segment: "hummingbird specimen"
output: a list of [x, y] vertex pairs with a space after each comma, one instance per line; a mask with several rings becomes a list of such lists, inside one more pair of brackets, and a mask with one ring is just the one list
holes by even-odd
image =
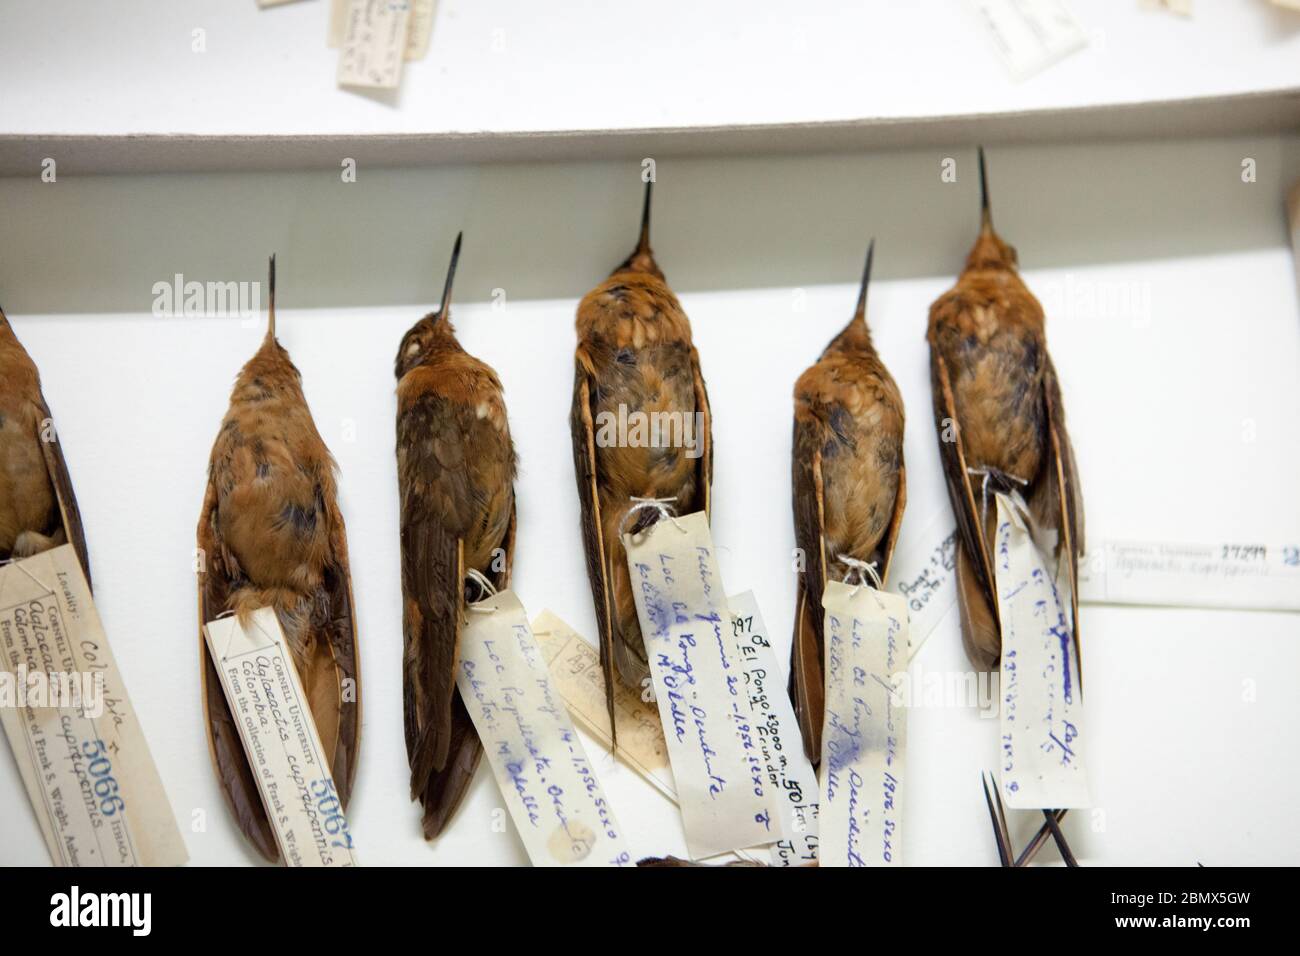
[[1054, 536], [1056, 560], [1068, 566], [1074, 641], [1078, 643], [1077, 558], [1083, 549], [1083, 512], [1073, 454], [1066, 429], [1058, 379], [1046, 346], [1043, 308], [1019, 277], [1017, 251], [994, 232], [989, 204], [984, 153], [980, 152], [981, 229], [957, 284], [931, 306], [927, 336], [931, 352], [932, 392], [940, 454], [959, 537], [956, 571], [963, 643], [973, 665], [986, 670], [997, 666], [1001, 652], [1001, 634], [992, 559], [996, 517], [993, 492], [1018, 492], [1028, 505], [1036, 539]]
[[[639, 240], [631, 255], [580, 301], [576, 315], [577, 344], [571, 426], [586, 557], [596, 613], [611, 730], [614, 726], [614, 668], [628, 686], [638, 690], [650, 674], [620, 532], [640, 533], [653, 526], [664, 512], [658, 507], [636, 508], [640, 500], [657, 499], [680, 515], [709, 510], [713, 455], [709, 402], [688, 319], [653, 256], [649, 240], [652, 182], [646, 182]], [[606, 441], [604, 423], [615, 421], [678, 421], [682, 441], [640, 441], [631, 433]]]
[[412, 799], [422, 802], [424, 838], [434, 839], [444, 828], [465, 793], [481, 757], [483, 748], [456, 684], [457, 652], [468, 603], [487, 596], [476, 582], [480, 576], [499, 590], [509, 586], [516, 531], [515, 495], [516, 457], [509, 429], [501, 382], [493, 369], [462, 349], [449, 319], [450, 298], [461, 245], [459, 234], [453, 248], [440, 308], [422, 318], [403, 337], [395, 364], [398, 401], [396, 447], [399, 485], [404, 642], [404, 723]]
[[63, 454], [41, 389], [38, 369], [15, 335], [4, 312], [0, 308], [0, 561], [19, 560], [71, 542], [89, 585], [91, 578], [82, 522]]
[[820, 761], [824, 702], [823, 592], [827, 581], [861, 573], [861, 563], [873, 565], [881, 582], [886, 580], [907, 499], [903, 453], [904, 411], [900, 392], [875, 350], [865, 318], [874, 244], [869, 245], [854, 316], [795, 384], [792, 483], [796, 543], [803, 557], [804, 569], [799, 572], [790, 679], [791, 695], [800, 723], [806, 755], [815, 766]]
[[[200, 626], [232, 611], [244, 622], [259, 607], [274, 609], [308, 702], [341, 803], [346, 809], [356, 772], [361, 716], [356, 630], [344, 524], [336, 499], [335, 464], [314, 423], [302, 389], [300, 374], [275, 336], [275, 258], [271, 258], [269, 275], [269, 323], [262, 346], [237, 376], [229, 407], [211, 453], [207, 487], [197, 531], [200, 552], [199, 589]], [[241, 830], [258, 851], [273, 863], [280, 855], [218, 675], [200, 631], [205, 715], [214, 767]]]

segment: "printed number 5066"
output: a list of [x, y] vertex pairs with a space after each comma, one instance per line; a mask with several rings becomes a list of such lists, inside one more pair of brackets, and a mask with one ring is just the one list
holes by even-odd
[[103, 741], [97, 739], [93, 741], [82, 741], [82, 753], [89, 761], [87, 771], [92, 780], [92, 790], [99, 803], [100, 812], [106, 817], [112, 817], [125, 808], [125, 803], [119, 791], [119, 785], [113, 774], [112, 764]]

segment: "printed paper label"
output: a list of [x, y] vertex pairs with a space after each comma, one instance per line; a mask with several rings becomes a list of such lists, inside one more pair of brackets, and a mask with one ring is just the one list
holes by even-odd
[[1019, 504], [1006, 494], [997, 493], [997, 524], [993, 562], [1002, 632], [1000, 729], [1001, 733], [1001, 784], [1005, 802], [1013, 808], [1040, 809], [1076, 808], [1089, 806], [1088, 786], [1081, 750], [1082, 703], [1079, 664], [1071, 632], [1070, 608], [1058, 591], [1044, 558], [1030, 535]]
[[823, 594], [825, 649], [825, 712], [822, 738], [820, 828], [820, 866], [895, 866], [900, 864], [903, 769], [906, 740], [906, 711], [894, 693], [893, 676], [907, 668], [907, 606], [902, 596], [831, 580]]
[[481, 739], [493, 773], [534, 866], [621, 866], [634, 864], [623, 835], [549, 673], [543, 654], [529, 627], [522, 605], [511, 591], [501, 592], [471, 606], [461, 638], [457, 685]]
[[731, 621], [706, 516], [699, 512], [679, 518], [661, 520], [643, 534], [624, 536], [633, 591], [691, 855], [698, 860], [729, 851], [771, 843], [781, 838], [779, 822], [773, 821], [764, 787], [762, 763], [749, 706], [744, 694], [744, 677], [731, 627]]
[[168, 866], [184, 864], [188, 855], [74, 550], [66, 545], [0, 568], [0, 716], [53, 861], [58, 866]]
[[245, 629], [234, 615], [206, 623], [203, 631], [255, 780], [285, 865], [293, 867], [334, 867], [355, 865], [354, 844], [301, 682], [273, 608], [261, 608], [253, 612]]
[[1237, 543], [1208, 545], [1104, 541], [1080, 562], [1080, 600], [1089, 603], [1300, 611], [1300, 544], [1285, 545]]
[[[545, 609], [532, 623], [533, 632], [541, 648], [552, 679], [558, 688], [574, 721], [607, 749], [612, 749], [603, 675], [597, 650], [560, 618]], [[618, 738], [617, 757], [673, 802], [678, 801], [656, 704], [616, 681], [614, 699]]]
[[990, 33], [1000, 56], [1014, 79], [1022, 81], [1086, 46], [1088, 41], [1086, 34], [1063, 0], [970, 0], [978, 16]]
[[805, 865], [816, 861], [818, 844], [818, 783], [815, 771], [804, 753], [801, 733], [769, 635], [752, 591], [727, 598], [745, 680], [745, 689], [751, 708], [768, 791], [774, 796], [773, 808], [780, 818], [784, 838], [770, 845], [771, 865], [781, 867]]
[[343, 31], [337, 81], [340, 86], [379, 88], [397, 88], [400, 83], [411, 11], [410, 0], [349, 0]]

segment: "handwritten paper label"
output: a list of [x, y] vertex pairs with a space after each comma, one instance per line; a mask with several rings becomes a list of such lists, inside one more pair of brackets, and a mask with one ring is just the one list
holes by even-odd
[[168, 866], [184, 864], [188, 855], [73, 547], [66, 545], [0, 568], [0, 717], [54, 864], [62, 866]]
[[356, 865], [354, 844], [306, 696], [273, 608], [261, 608], [253, 612], [245, 628], [234, 615], [209, 622], [204, 627], [208, 648], [218, 673], [285, 865], [293, 867], [335, 867]]
[[1063, 0], [970, 0], [979, 18], [989, 32], [1000, 56], [1011, 75], [1017, 81], [1026, 79], [1087, 45], [1087, 35]]
[[767, 844], [781, 838], [780, 828], [770, 812], [753, 720], [744, 692], [744, 677], [731, 629], [731, 621], [706, 516], [701, 511], [681, 518], [661, 520], [641, 535], [624, 535], [633, 591], [691, 855], [698, 860], [738, 849]]
[[[606, 749], [613, 750], [605, 697], [604, 679], [597, 650], [560, 618], [545, 609], [532, 623], [533, 632], [539, 643], [550, 673], [576, 723]], [[667, 748], [655, 703], [616, 681], [614, 699], [618, 738], [617, 757], [675, 804], [677, 796], [669, 764]]]
[[903, 767], [906, 738], [906, 712], [893, 690], [893, 676], [907, 667], [907, 608], [902, 596], [831, 580], [823, 594], [825, 647], [825, 712], [822, 738], [820, 828], [820, 866], [892, 866], [900, 864]]
[[751, 707], [768, 790], [774, 797], [773, 808], [780, 817], [785, 838], [770, 845], [771, 864], [780, 867], [805, 865], [817, 859], [818, 835], [818, 785], [816, 773], [803, 750], [801, 734], [769, 634], [752, 592], [727, 597], [745, 680], [744, 688]]
[[[411, 8], [410, 19], [407, 31], [407, 40], [404, 56], [406, 62], [422, 59], [428, 50], [438, 0], [410, 0]], [[332, 49], [341, 46], [346, 29], [348, 7], [351, 0], [331, 0], [331, 6], [327, 37], [327, 46]]]
[[956, 600], [955, 568], [956, 562], [957, 534], [950, 515], [946, 511], [935, 516], [919, 535], [912, 536], [906, 533], [890, 565], [887, 585], [905, 598], [909, 620], [909, 658], [917, 653], [924, 642], [948, 613]]
[[411, 0], [411, 13], [404, 58], [408, 61], [419, 60], [425, 56], [429, 46], [436, 7], [436, 0]]
[[1300, 544], [1229, 543], [1208, 545], [1106, 541], [1098, 545], [1079, 563], [1080, 600], [1087, 603], [1300, 611]]
[[542, 652], [529, 627], [522, 605], [511, 591], [501, 592], [471, 606], [461, 638], [457, 685], [484, 746], [484, 752], [534, 866], [621, 866], [633, 863], [623, 835], [551, 677]]
[[1078, 659], [1072, 636], [1069, 605], [1059, 593], [1048, 566], [1028, 530], [1020, 504], [1004, 493], [997, 493], [997, 525], [993, 561], [1002, 633], [1000, 730], [1001, 734], [1001, 784], [1006, 804], [1016, 808], [1055, 809], [1089, 806], [1088, 786], [1080, 748], [1082, 708]]
[[337, 83], [342, 86], [395, 89], [400, 83], [411, 11], [410, 0], [349, 0], [343, 31]]
[[327, 31], [327, 46], [332, 49], [337, 48], [341, 45], [346, 30], [348, 19], [348, 12], [351, 0], [331, 0], [330, 13]]

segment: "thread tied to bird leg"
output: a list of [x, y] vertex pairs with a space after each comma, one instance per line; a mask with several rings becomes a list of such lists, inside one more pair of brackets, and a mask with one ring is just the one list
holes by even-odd
[[855, 596], [861, 588], [871, 583], [877, 591], [884, 591], [884, 585], [877, 571], [875, 562], [864, 561], [845, 554], [839, 554], [836, 559], [849, 569], [844, 576], [843, 583], [848, 584], [852, 578], [857, 580], [851, 596]]
[[[481, 595], [480, 602], [485, 601], [498, 593], [497, 589], [487, 577], [475, 568], [469, 568], [466, 574], [466, 579], [474, 582], [480, 590]], [[480, 613], [491, 613], [495, 611], [496, 607], [482, 607], [477, 603], [469, 605], [468, 610]]]
[[688, 533], [686, 528], [682, 526], [675, 512], [675, 508], [669, 507], [677, 500], [676, 496], [660, 498], [632, 496], [630, 500], [633, 504], [624, 515], [619, 527], [619, 534], [620, 538], [627, 533], [629, 522], [633, 515], [641, 511], [652, 509], [658, 511], [661, 520], [669, 520], [681, 533]]
[[990, 482], [994, 483], [994, 491], [1004, 490], [1015, 495], [1015, 484], [1023, 488], [1028, 486], [1028, 481], [993, 467], [978, 467], [968, 466], [966, 470], [969, 475], [982, 476], [981, 489], [981, 509], [980, 516], [982, 524], [987, 525], [987, 516]]

